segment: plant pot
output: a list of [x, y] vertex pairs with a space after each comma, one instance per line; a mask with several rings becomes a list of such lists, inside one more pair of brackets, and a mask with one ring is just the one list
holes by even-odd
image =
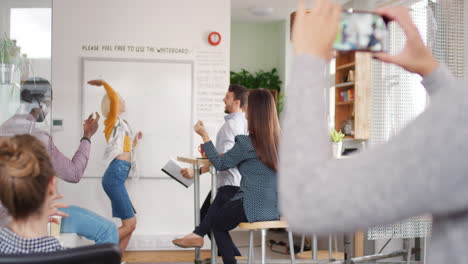
[[2, 64], [4, 63], [0, 64], [0, 84], [12, 84], [13, 82], [15, 69], [15, 65], [13, 64]]
[[332, 145], [332, 150], [333, 158], [340, 158], [342, 153], [342, 142], [333, 142]]

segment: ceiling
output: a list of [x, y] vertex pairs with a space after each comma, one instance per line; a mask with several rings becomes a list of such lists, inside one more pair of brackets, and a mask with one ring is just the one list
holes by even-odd
[[[237, 22], [241, 21], [250, 22], [267, 22], [278, 21], [283, 20], [289, 18], [290, 13], [295, 12], [297, 0], [231, 0], [232, 20]], [[252, 14], [251, 10], [256, 8], [263, 9], [273, 8], [272, 14], [265, 16], [257, 16]], [[337, 0], [338, 3], [344, 4], [349, 2], [352, 0]]]

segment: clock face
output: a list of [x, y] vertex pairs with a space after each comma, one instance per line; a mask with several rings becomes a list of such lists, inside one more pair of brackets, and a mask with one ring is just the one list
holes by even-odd
[[213, 46], [216, 46], [220, 44], [222, 39], [221, 35], [219, 34], [221, 33], [215, 32], [211, 32], [208, 37], [208, 39], [209, 43]]

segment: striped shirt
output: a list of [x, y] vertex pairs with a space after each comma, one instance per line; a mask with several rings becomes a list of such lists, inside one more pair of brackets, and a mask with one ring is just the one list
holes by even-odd
[[28, 238], [22, 237], [7, 228], [0, 228], [0, 254], [20, 254], [41, 253], [52, 252], [64, 249], [63, 248], [59, 241], [54, 237], [47, 236], [43, 237], [33, 238]]

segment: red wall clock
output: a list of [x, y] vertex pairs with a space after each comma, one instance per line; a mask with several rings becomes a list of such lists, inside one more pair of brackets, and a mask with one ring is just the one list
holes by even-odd
[[208, 41], [212, 46], [216, 46], [220, 44], [222, 39], [221, 34], [217, 32], [211, 32], [208, 36]]

